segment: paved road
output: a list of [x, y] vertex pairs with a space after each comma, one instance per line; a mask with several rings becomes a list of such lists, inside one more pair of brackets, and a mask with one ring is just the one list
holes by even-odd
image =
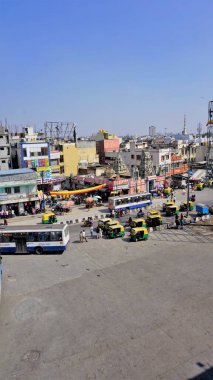
[[213, 261], [212, 246], [207, 240], [212, 238], [211, 231], [191, 229], [187, 228], [182, 231], [168, 230], [152, 233], [149, 240], [145, 242], [130, 243], [127, 239], [103, 240], [89, 239], [88, 243], [80, 244], [78, 240], [79, 226], [71, 226], [71, 243], [67, 251], [62, 255], [37, 255], [4, 256], [3, 296], [0, 311], [0, 379], [9, 380], [59, 380], [98, 380], [146, 380], [189, 380], [213, 366], [213, 300], [212, 296], [213, 280], [212, 271]]
[[[86, 218], [86, 219], [90, 216], [95, 217], [95, 214], [99, 216], [104, 215], [109, 212], [106, 204], [103, 206], [99, 207], [88, 210], [83, 206], [74, 206], [71, 212], [58, 217], [58, 221], [62, 222], [73, 220], [80, 218]], [[19, 224], [17, 225], [34, 224], [41, 223], [41, 214], [33, 216], [17, 217], [13, 219], [8, 220], [9, 225], [14, 225]], [[213, 189], [205, 189], [200, 192], [196, 191], [196, 202], [199, 203], [213, 204]], [[176, 203], [180, 205], [180, 202], [186, 201], [186, 197], [181, 190], [176, 190], [175, 193], [176, 199]], [[162, 203], [165, 202], [165, 199], [156, 198], [158, 199], [153, 199], [153, 207], [160, 208], [162, 207]], [[191, 190], [190, 193], [191, 195]]]

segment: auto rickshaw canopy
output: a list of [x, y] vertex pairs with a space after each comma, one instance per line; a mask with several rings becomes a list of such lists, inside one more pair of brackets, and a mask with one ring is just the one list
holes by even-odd
[[172, 201], [167, 201], [169, 202], [164, 203], [165, 207], [169, 207], [174, 205], [176, 204]]
[[117, 226], [121, 225], [119, 221], [117, 220], [112, 220], [110, 221], [105, 223], [105, 226], [107, 229], [113, 226]]
[[176, 204], [172, 201], [168, 201], [164, 203], [163, 204], [163, 211], [165, 211], [167, 207], [169, 207], [174, 205]]
[[[57, 221], [57, 217], [56, 217], [55, 213], [51, 212], [47, 213], [42, 214], [42, 223], [50, 223], [50, 220], [51, 222], [56, 222]], [[51, 217], [52, 219], [52, 221], [51, 221]]]
[[146, 222], [144, 218], [136, 218], [138, 219], [133, 219], [130, 224], [130, 225], [132, 228], [139, 227], [146, 227]]
[[164, 194], [167, 195], [169, 195], [171, 192], [171, 188], [170, 187], [166, 187], [164, 190]]
[[110, 218], [103, 218], [99, 220], [98, 222], [99, 228], [101, 225], [105, 225], [105, 224], [112, 221], [112, 219]]
[[161, 214], [160, 211], [156, 209], [151, 209], [153, 210], [150, 210], [147, 214], [148, 217], [155, 216], [160, 216], [161, 218]]
[[[180, 204], [187, 207], [187, 202], [183, 202]], [[193, 206], [193, 202], [191, 201], [189, 201], [189, 207]]]
[[148, 234], [148, 229], [144, 227], [135, 227], [137, 228], [132, 228], [131, 232], [129, 233], [132, 235], [136, 235], [137, 233], [144, 232], [144, 234]]
[[204, 185], [201, 181], [199, 184], [198, 182], [195, 186], [195, 189], [200, 190], [202, 190], [204, 186]]
[[161, 215], [156, 215], [158, 214], [154, 215], [151, 215], [147, 216], [147, 220], [152, 220], [150, 221], [154, 220], [157, 220], [162, 221], [162, 219]]
[[172, 213], [179, 213], [179, 207], [178, 206], [174, 204], [175, 205], [170, 206], [166, 208], [166, 212], [167, 214]]

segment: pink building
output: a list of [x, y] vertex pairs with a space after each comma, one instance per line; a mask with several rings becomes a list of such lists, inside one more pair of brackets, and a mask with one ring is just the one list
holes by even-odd
[[105, 153], [108, 152], [119, 152], [120, 142], [121, 141], [117, 138], [112, 138], [114, 139], [106, 139], [98, 141], [96, 141], [96, 145], [97, 153], [99, 156], [100, 163], [103, 164], [105, 163]]

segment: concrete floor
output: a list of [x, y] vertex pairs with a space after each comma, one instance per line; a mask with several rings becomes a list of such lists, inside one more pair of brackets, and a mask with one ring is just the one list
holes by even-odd
[[149, 240], [145, 242], [129, 243], [126, 238], [113, 240], [90, 240], [86, 243], [78, 244], [78, 230], [76, 226], [71, 228], [71, 243], [68, 250], [62, 255], [26, 256], [3, 256], [4, 271], [2, 303], [0, 310], [0, 380], [86, 380], [90, 379], [105, 380], [150, 380], [154, 379], [171, 380], [196, 379], [200, 373], [209, 373], [209, 368], [213, 366], [213, 298], [212, 294], [213, 282], [212, 270], [213, 264], [212, 233], [194, 229], [187, 229], [183, 231], [163, 231], [151, 234]]

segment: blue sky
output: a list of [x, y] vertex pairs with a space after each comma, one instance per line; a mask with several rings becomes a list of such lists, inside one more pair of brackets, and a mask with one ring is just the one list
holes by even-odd
[[0, 119], [3, 123], [7, 117], [8, 124], [22, 126], [30, 124], [41, 130], [45, 121], [71, 121], [76, 122], [78, 135], [88, 135], [102, 128], [121, 135], [126, 133], [147, 134], [149, 125], [155, 125], [158, 131], [181, 131], [185, 112], [188, 129], [195, 131], [200, 121], [204, 131], [207, 119], [208, 101], [213, 99], [213, 59], [212, 30], [213, 0], [56, 0], [0, 0], [0, 22], [1, 26], [0, 41]]

